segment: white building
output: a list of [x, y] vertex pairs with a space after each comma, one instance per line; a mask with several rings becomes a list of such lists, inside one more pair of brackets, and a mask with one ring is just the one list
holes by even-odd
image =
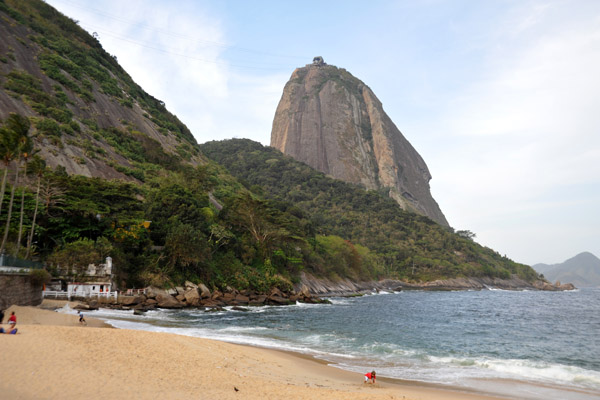
[[93, 296], [104, 295], [111, 292], [112, 286], [111, 282], [73, 282], [67, 284], [67, 292], [69, 297], [88, 297]]
[[60, 298], [65, 297], [69, 299], [76, 297], [116, 297], [117, 293], [113, 292], [112, 273], [112, 258], [107, 256], [105, 264], [94, 265], [90, 264], [85, 271], [84, 275], [80, 277], [80, 281], [67, 283], [66, 293], [59, 288], [51, 287], [53, 290], [44, 290], [44, 297], [51, 297]]

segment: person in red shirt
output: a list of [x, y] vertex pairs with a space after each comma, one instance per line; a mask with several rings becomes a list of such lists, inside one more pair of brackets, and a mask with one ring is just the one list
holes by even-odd
[[376, 380], [376, 373], [373, 369], [373, 371], [366, 374], [365, 375], [365, 383], [367, 383], [371, 378], [372, 382], [370, 383], [374, 384]]
[[11, 317], [10, 315], [8, 322], [10, 326], [11, 324], [11, 328], [14, 328], [14, 324], [15, 326], [17, 322], [16, 316], [14, 312], [11, 312]]

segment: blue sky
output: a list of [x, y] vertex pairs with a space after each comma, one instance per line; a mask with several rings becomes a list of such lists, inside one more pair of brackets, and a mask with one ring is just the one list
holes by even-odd
[[326, 62], [348, 70], [373, 90], [396, 125], [424, 158], [432, 174], [431, 191], [453, 228], [475, 231], [477, 241], [521, 263], [559, 263], [585, 250], [600, 256], [600, 30], [600, 1], [441, 1], [266, 1], [46, 0], [90, 32], [96, 32], [102, 44], [147, 92], [158, 98], [190, 128], [199, 143], [235, 137], [252, 139], [268, 145], [273, 117], [284, 86], [294, 69], [311, 62], [313, 56], [322, 55]]

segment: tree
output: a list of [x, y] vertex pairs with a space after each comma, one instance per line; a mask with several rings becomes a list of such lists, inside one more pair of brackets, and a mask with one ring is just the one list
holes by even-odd
[[16, 153], [18, 154], [16, 166], [15, 180], [12, 188], [4, 234], [0, 248], [0, 253], [1, 255], [4, 251], [10, 228], [10, 221], [11, 221], [15, 190], [19, 183], [19, 165], [22, 152], [30, 148], [31, 144], [30, 138], [28, 136], [28, 132], [30, 127], [30, 123], [27, 117], [12, 113], [7, 119], [4, 127], [14, 134], [17, 139], [17, 144]]
[[169, 263], [171, 267], [183, 267], [196, 266], [205, 259], [209, 255], [209, 251], [206, 238], [203, 233], [188, 224], [176, 223], [168, 234], [165, 243], [165, 249], [169, 259]]
[[35, 228], [36, 221], [39, 205], [40, 194], [41, 182], [42, 177], [46, 169], [46, 164], [44, 160], [39, 157], [40, 156], [35, 155], [31, 162], [31, 169], [33, 173], [37, 176], [37, 184], [35, 204], [34, 214], [32, 220], [32, 224], [30, 232], [28, 236], [27, 243], [25, 258], [28, 259], [30, 254]]
[[476, 236], [476, 234], [469, 230], [459, 230], [455, 233], [459, 236], [467, 239], [473, 241], [473, 240]]
[[249, 233], [255, 242], [262, 258], [268, 258], [274, 246], [292, 240], [290, 232], [284, 227], [287, 223], [283, 219], [282, 214], [275, 209], [268, 207], [267, 202], [253, 198], [251, 194], [246, 193], [239, 197], [226, 212], [225, 218], [245, 231]]
[[12, 130], [5, 127], [0, 127], [0, 157], [4, 166], [4, 172], [0, 192], [0, 213], [1, 215], [4, 197], [6, 186], [7, 177], [10, 165], [16, 153], [17, 149], [17, 134]]
[[[27, 177], [27, 168], [29, 160], [32, 155], [33, 147], [33, 142], [26, 136], [22, 138], [23, 145], [21, 147], [21, 151], [20, 155], [24, 162], [24, 176]], [[15, 251], [15, 257], [18, 257], [19, 252], [20, 248], [23, 229], [24, 206], [25, 198], [25, 188], [23, 188], [21, 195], [21, 203], [19, 225]]]
[[82, 275], [90, 264], [96, 263], [101, 259], [93, 241], [87, 238], [83, 238], [70, 243], [65, 244], [60, 250], [56, 250], [48, 259], [49, 262], [68, 268], [74, 275]]

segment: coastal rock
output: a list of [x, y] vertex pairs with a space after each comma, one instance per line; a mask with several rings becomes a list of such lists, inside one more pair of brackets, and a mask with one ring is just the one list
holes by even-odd
[[165, 292], [163, 293], [158, 293], [156, 296], [157, 306], [161, 308], [182, 308], [183, 304], [175, 298], [167, 293]]
[[311, 295], [309, 287], [305, 284], [303, 284], [298, 295], [304, 298], [308, 298], [312, 296]]
[[245, 296], [241, 294], [239, 294], [235, 296], [235, 301], [240, 304], [248, 304], [250, 300], [249, 297]]
[[216, 300], [210, 299], [204, 299], [200, 301], [200, 305], [204, 307], [212, 307], [212, 308], [216, 307], [220, 307], [224, 306], [224, 303], [221, 302]]
[[120, 304], [124, 306], [130, 306], [138, 304], [142, 302], [140, 298], [137, 296], [120, 296], [119, 299]]
[[162, 293], [165, 291], [152, 286], [150, 286], [146, 288], [145, 293], [146, 297], [149, 299], [155, 299], [158, 293]]
[[285, 297], [274, 295], [272, 295], [268, 297], [268, 302], [269, 304], [278, 305], [288, 305], [293, 303], [287, 298], [283, 298]]
[[390, 280], [359, 282], [354, 282], [347, 280], [333, 281], [326, 279], [318, 278], [303, 272], [300, 281], [296, 286], [298, 292], [304, 292], [303, 286], [310, 288], [310, 292], [317, 296], [344, 296], [376, 292], [382, 290], [389, 292], [407, 290], [483, 290], [493, 288], [508, 290], [543, 290], [548, 291], [573, 290], [574, 286], [570, 284], [556, 286], [546, 281], [539, 280], [530, 283], [514, 276], [509, 279], [492, 278], [488, 277], [476, 278], [458, 278], [419, 283], [410, 283], [402, 281]]
[[565, 291], [571, 290], [575, 290], [577, 288], [571, 283], [568, 283], [560, 285], [559, 289]]
[[285, 87], [274, 118], [271, 135], [271, 146], [292, 157], [330, 176], [374, 190], [385, 190], [402, 208], [427, 216], [442, 225], [448, 226], [446, 219], [430, 192], [429, 183], [431, 176], [427, 166], [420, 155], [402, 134], [383, 109], [382, 104], [369, 87], [344, 69], [329, 65], [316, 66], [312, 64], [295, 70]]
[[211, 293], [209, 289], [203, 284], [202, 283], [198, 285], [198, 289], [200, 293], [201, 297], [201, 298], [206, 299], [204, 298], [209, 298], [211, 297]]
[[260, 306], [264, 305], [267, 299], [267, 296], [265, 295], [257, 295], [256, 298], [251, 299], [251, 300], [249, 303], [250, 306]]
[[88, 306], [89, 310], [98, 310], [99, 308], [99, 304], [98, 300], [94, 299], [92, 299], [88, 301]]
[[193, 306], [197, 306], [199, 303], [201, 298], [199, 293], [197, 287], [189, 287], [189, 289], [184, 292], [184, 297], [187, 304]]
[[185, 281], [184, 285], [186, 290], [189, 290], [191, 288], [198, 289], [198, 285], [195, 284], [190, 281]]

